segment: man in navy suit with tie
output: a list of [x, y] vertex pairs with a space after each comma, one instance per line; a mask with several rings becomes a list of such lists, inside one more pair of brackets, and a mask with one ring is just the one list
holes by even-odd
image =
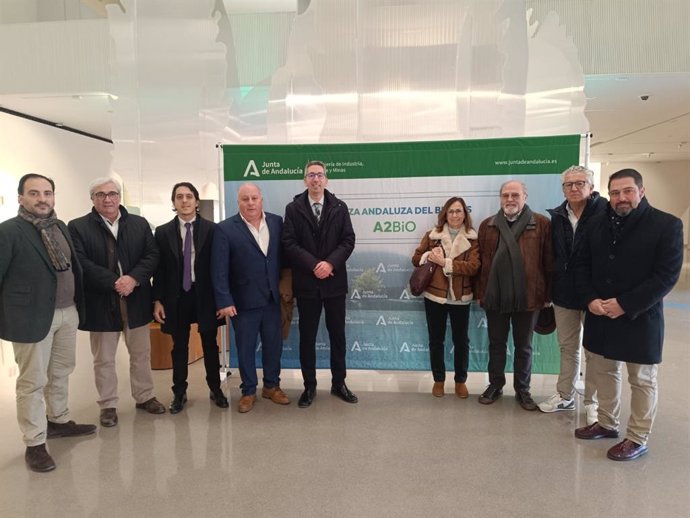
[[160, 253], [160, 262], [153, 281], [154, 319], [161, 324], [161, 331], [172, 335], [173, 393], [174, 397], [170, 407], [171, 414], [179, 413], [187, 403], [188, 349], [191, 323], [197, 323], [203, 349], [207, 383], [210, 390], [210, 398], [218, 407], [227, 408], [229, 404], [220, 387], [220, 365], [216, 340], [217, 328], [224, 321], [217, 319], [210, 273], [211, 250], [216, 228], [216, 224], [201, 217], [198, 213], [199, 194], [193, 183], [181, 182], [173, 187], [171, 199], [177, 216], [155, 230], [155, 237]]
[[262, 346], [263, 380], [262, 397], [283, 405], [289, 404], [289, 399], [280, 387], [280, 363], [282, 351], [281, 321], [279, 283], [281, 260], [281, 235], [283, 222], [281, 216], [263, 212], [263, 200], [260, 189], [255, 184], [245, 183], [239, 188], [237, 197], [239, 213], [220, 223], [213, 243], [212, 264], [211, 268], [217, 310], [220, 317], [231, 317], [237, 345], [242, 394], [238, 408], [240, 413], [250, 412], [256, 402], [257, 378], [255, 359], [257, 340], [260, 335]]

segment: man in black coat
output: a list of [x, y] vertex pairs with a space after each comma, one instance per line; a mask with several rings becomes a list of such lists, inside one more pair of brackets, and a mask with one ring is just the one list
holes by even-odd
[[626, 363], [631, 391], [631, 412], [624, 440], [608, 450], [607, 458], [619, 461], [636, 459], [647, 452], [647, 442], [657, 410], [657, 373], [662, 357], [664, 323], [663, 298], [677, 282], [683, 262], [683, 240], [682, 223], [678, 218], [654, 208], [647, 202], [641, 174], [634, 169], [624, 169], [612, 174], [608, 183], [610, 201], [606, 211], [593, 218], [576, 261], [576, 286], [587, 306], [583, 344], [591, 354], [588, 367], [593, 369], [599, 398], [598, 422], [575, 430], [575, 436], [582, 439], [615, 438], [619, 436], [622, 365]]
[[12, 342], [15, 358], [19, 371], [16, 386], [17, 418], [26, 448], [25, 459], [31, 471], [46, 472], [55, 469], [56, 465], [45, 446], [46, 438], [66, 437], [93, 434], [96, 426], [77, 424], [69, 418], [68, 398], [69, 376], [74, 369], [77, 327], [84, 308], [83, 300], [82, 271], [66, 226], [57, 217], [54, 210], [54, 181], [42, 175], [30, 173], [20, 179], [18, 187], [19, 212], [17, 216], [0, 224], [0, 338]]
[[173, 393], [174, 397], [169, 409], [172, 415], [180, 412], [186, 403], [190, 325], [197, 322], [203, 350], [207, 384], [210, 390], [210, 398], [220, 408], [227, 408], [229, 404], [220, 387], [220, 364], [218, 356], [217, 329], [223, 322], [217, 318], [210, 272], [211, 252], [216, 224], [203, 218], [198, 214], [199, 194], [194, 185], [188, 182], [174, 184], [171, 200], [177, 216], [167, 223], [156, 228], [155, 238], [160, 254], [159, 266], [153, 280], [154, 319], [161, 324], [161, 332], [172, 335]]
[[322, 307], [325, 311], [325, 319], [330, 341], [330, 357], [332, 377], [330, 392], [348, 403], [357, 403], [357, 398], [345, 384], [346, 371], [345, 316], [346, 295], [348, 290], [346, 262], [355, 247], [355, 235], [346, 204], [324, 188], [328, 182], [325, 164], [319, 161], [309, 161], [305, 167], [304, 183], [307, 189], [287, 205], [282, 240], [285, 254], [292, 270], [293, 280], [293, 291], [296, 298], [299, 316], [300, 350], [300, 361], [305, 389], [297, 404], [302, 408], [310, 406], [316, 394], [316, 339]]
[[[576, 295], [573, 263], [592, 217], [605, 209], [607, 200], [594, 191], [593, 171], [582, 166], [574, 165], [565, 170], [562, 175], [562, 189], [566, 199], [561, 205], [548, 211], [551, 216], [551, 225], [554, 261], [551, 297], [553, 304], [560, 354], [560, 370], [557, 385], [557, 392], [537, 406], [544, 413], [575, 410], [576, 383], [580, 373], [580, 359], [581, 339], [585, 307]], [[587, 369], [585, 376], [584, 403], [588, 425], [597, 421], [597, 409], [596, 388], [591, 369]]]
[[157, 267], [159, 253], [148, 222], [142, 217], [131, 214], [120, 204], [121, 184], [116, 178], [99, 178], [91, 182], [89, 190], [93, 208], [91, 212], [70, 222], [68, 226], [80, 261], [84, 270], [86, 309], [86, 319], [78, 329], [90, 331], [91, 350], [94, 357], [95, 382], [99, 394], [100, 422], [105, 427], [115, 426], [118, 421], [116, 409], [118, 401], [117, 379], [115, 359], [120, 336], [123, 332], [130, 359], [130, 376], [131, 392], [138, 408], [154, 414], [165, 413], [165, 407], [154, 397], [150, 358], [150, 335], [149, 324], [152, 318], [151, 278]]

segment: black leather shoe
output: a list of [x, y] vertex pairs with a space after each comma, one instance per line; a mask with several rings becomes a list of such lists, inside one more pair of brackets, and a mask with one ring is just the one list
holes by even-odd
[[342, 400], [348, 403], [352, 403], [353, 404], [358, 402], [357, 396], [349, 390], [347, 386], [344, 384], [339, 387], [331, 387], [331, 394], [337, 396]]
[[502, 388], [493, 385], [489, 385], [479, 398], [479, 403], [488, 405], [493, 403], [502, 396], [503, 393]]
[[25, 460], [30, 470], [37, 472], [46, 472], [54, 470], [56, 466], [52, 458], [46, 450], [45, 444], [27, 447], [25, 454]]
[[219, 388], [219, 390], [211, 392], [209, 396], [210, 400], [214, 402], [218, 407], [223, 408], [229, 408], [229, 402], [223, 393]]
[[518, 402], [523, 409], [529, 411], [534, 411], [538, 408], [531, 395], [529, 391], [525, 389], [516, 392], [515, 397]]
[[169, 410], [171, 414], [176, 414], [182, 411], [187, 401], [186, 393], [185, 393], [175, 395], [173, 400], [170, 405]]
[[306, 408], [310, 406], [316, 396], [316, 388], [306, 388], [300, 396], [298, 403], [298, 408]]
[[47, 438], [50, 439], [56, 438], [81, 436], [93, 434], [96, 432], [96, 426], [89, 424], [78, 424], [71, 420], [65, 423], [55, 423], [48, 421], [47, 426]]

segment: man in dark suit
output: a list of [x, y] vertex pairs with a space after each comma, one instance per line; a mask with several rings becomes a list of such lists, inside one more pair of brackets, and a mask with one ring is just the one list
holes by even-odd
[[319, 161], [309, 161], [305, 167], [304, 183], [307, 189], [286, 206], [283, 246], [293, 275], [293, 290], [296, 297], [299, 316], [300, 350], [300, 359], [305, 389], [298, 402], [298, 407], [305, 408], [311, 405], [316, 394], [316, 339], [322, 308], [325, 308], [325, 319], [330, 341], [331, 383], [331, 393], [349, 403], [357, 403], [358, 399], [345, 384], [346, 371], [345, 314], [346, 297], [348, 286], [346, 262], [355, 247], [355, 235], [350, 219], [348, 207], [325, 188], [328, 182], [325, 164]]
[[220, 316], [231, 318], [237, 345], [242, 394], [238, 408], [240, 413], [250, 412], [256, 401], [256, 390], [258, 382], [255, 363], [256, 339], [261, 336], [263, 373], [262, 397], [284, 405], [290, 402], [287, 396], [280, 388], [280, 362], [282, 351], [281, 318], [279, 284], [281, 261], [281, 247], [282, 217], [269, 213], [264, 213], [262, 196], [258, 186], [248, 183], [242, 185], [238, 191], [238, 200], [239, 213], [219, 223], [214, 240], [211, 267], [216, 304]]
[[155, 237], [160, 253], [158, 269], [153, 279], [154, 319], [161, 324], [161, 332], [172, 335], [173, 393], [174, 397], [169, 409], [172, 414], [180, 413], [187, 401], [188, 351], [191, 323], [197, 323], [203, 349], [207, 383], [210, 390], [210, 397], [220, 408], [227, 408], [230, 404], [220, 388], [220, 366], [216, 339], [218, 326], [222, 321], [217, 318], [210, 272], [211, 249], [216, 225], [198, 215], [199, 194], [194, 185], [188, 182], [180, 182], [173, 187], [171, 199], [177, 216], [164, 225], [157, 227]]
[[631, 389], [630, 414], [624, 439], [606, 452], [609, 459], [617, 461], [633, 460], [647, 453], [647, 443], [657, 411], [658, 394], [657, 375], [662, 356], [664, 330], [663, 297], [669, 293], [678, 280], [683, 262], [683, 231], [681, 219], [650, 206], [645, 195], [642, 176], [635, 169], [623, 169], [610, 176], [608, 185], [610, 201], [605, 210], [592, 218], [581, 249], [576, 258], [576, 288], [587, 308], [584, 327], [583, 345], [590, 353], [587, 369], [593, 369], [599, 398], [597, 422], [574, 430], [577, 438], [588, 440], [618, 437], [620, 425], [622, 370], [625, 363]]
[[27, 174], [20, 179], [18, 189], [20, 207], [18, 216], [0, 224], [0, 339], [12, 341], [15, 358], [19, 371], [16, 386], [17, 417], [26, 447], [25, 459], [30, 469], [37, 472], [46, 472], [55, 469], [56, 465], [45, 446], [46, 438], [53, 438], [94, 434], [96, 426], [77, 424], [69, 419], [68, 398], [68, 377], [74, 369], [77, 327], [84, 310], [83, 299], [82, 271], [66, 226], [57, 217], [54, 210], [54, 181], [40, 174]]

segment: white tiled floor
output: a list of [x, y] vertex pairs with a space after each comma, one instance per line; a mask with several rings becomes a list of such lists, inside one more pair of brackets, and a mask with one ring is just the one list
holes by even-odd
[[[298, 409], [295, 403], [302, 387], [299, 371], [283, 371], [283, 386], [294, 402], [285, 408], [260, 399], [252, 413], [241, 415], [236, 412], [239, 379], [236, 373], [227, 380], [225, 390], [231, 395], [231, 410], [217, 409], [208, 399], [201, 360], [190, 367], [189, 405], [178, 415], [151, 416], [135, 409], [129, 394], [125, 351], [118, 358], [121, 377], [120, 425], [87, 438], [51, 440], [48, 446], [59, 467], [49, 474], [35, 474], [26, 469], [14, 405], [15, 366], [10, 343], [0, 343], [0, 517], [43, 516], [151, 517], [238, 516], [273, 517], [367, 517], [470, 516], [474, 517], [635, 516], [661, 517], [690, 516], [690, 348], [690, 274], [685, 269], [681, 283], [667, 299], [665, 360], [660, 370], [660, 406], [648, 456], [630, 463], [615, 463], [604, 458], [613, 441], [577, 441], [572, 430], [584, 422], [580, 400], [577, 412], [548, 414], [522, 411], [508, 392], [502, 400], [486, 408], [475, 399], [485, 386], [486, 374], [472, 373], [468, 382], [472, 397], [462, 401], [450, 395], [438, 400], [430, 395], [431, 377], [428, 373], [349, 371], [347, 385], [360, 396], [359, 405], [348, 405], [328, 395], [329, 372], [321, 372], [319, 395], [310, 409]], [[79, 333], [77, 368], [71, 379], [71, 416], [80, 422], [98, 422], [87, 335]], [[533, 394], [538, 401], [550, 395], [555, 387], [555, 376], [533, 376]], [[157, 396], [167, 405], [170, 400], [170, 371], [155, 371]]]

